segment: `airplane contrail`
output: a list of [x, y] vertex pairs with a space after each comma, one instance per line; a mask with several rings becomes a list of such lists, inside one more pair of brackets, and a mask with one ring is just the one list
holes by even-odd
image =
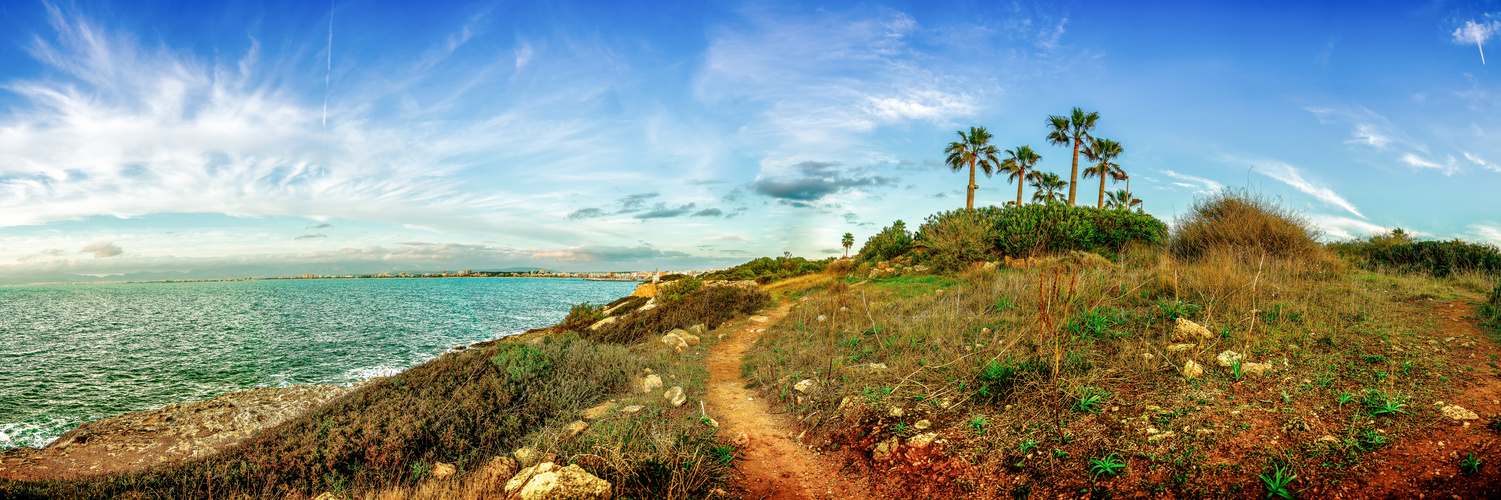
[[332, 0], [330, 1], [330, 9], [327, 52], [328, 53], [326, 74], [325, 81], [325, 101], [323, 105], [323, 111], [322, 126], [326, 130], [327, 114], [328, 98], [330, 90], [331, 68], [332, 47], [333, 33], [333, 9], [334, 5]]

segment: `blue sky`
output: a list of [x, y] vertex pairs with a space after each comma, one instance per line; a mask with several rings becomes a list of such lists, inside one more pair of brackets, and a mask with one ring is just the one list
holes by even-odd
[[[1043, 156], [1039, 168], [1068, 176], [1069, 150], [1045, 143], [1044, 119], [1078, 106], [1102, 115], [1094, 134], [1122, 142], [1120, 162], [1147, 211], [1169, 222], [1198, 196], [1223, 187], [1251, 187], [1302, 211], [1334, 240], [1401, 227], [1425, 236], [1501, 243], [1501, 48], [1482, 64], [1482, 52], [1501, 39], [1501, 2], [1231, 3], [828, 3], [250, 2], [14, 2], [0, 3], [0, 282], [48, 281], [80, 276], [231, 276], [535, 266], [571, 270], [715, 268], [785, 251], [809, 258], [840, 254], [839, 235], [851, 231], [859, 242], [899, 218], [913, 227], [931, 213], [963, 206], [965, 176], [941, 166], [943, 148], [961, 127], [987, 126], [1001, 149], [1029, 144]], [[1000, 204], [1015, 197], [1015, 185], [982, 175], [976, 204]], [[1079, 199], [1093, 203], [1099, 184], [1081, 183]]]

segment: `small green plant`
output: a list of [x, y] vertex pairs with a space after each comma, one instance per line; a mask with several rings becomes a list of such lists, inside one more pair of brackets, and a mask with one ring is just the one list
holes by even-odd
[[1002, 296], [995, 302], [994, 307], [997, 312], [1004, 312], [1010, 310], [1015, 307], [1013, 302], [1009, 296]]
[[722, 445], [720, 446], [713, 446], [709, 447], [709, 451], [715, 460], [724, 465], [729, 465], [734, 459], [743, 459], [743, 457], [737, 455], [738, 448], [728, 445]]
[[1341, 408], [1354, 400], [1354, 395], [1350, 393], [1341, 393], [1338, 397], [1338, 403]]
[[1296, 492], [1288, 489], [1288, 484], [1299, 476], [1292, 474], [1281, 466], [1277, 466], [1267, 473], [1256, 476], [1261, 479], [1267, 492], [1267, 498], [1273, 498], [1292, 499], [1296, 498]]
[[1060, 459], [1065, 458], [1070, 454], [1066, 451], [1055, 447], [1052, 451], [1052, 454], [1055, 459]]
[[1243, 358], [1236, 357], [1231, 364], [1231, 369], [1232, 375], [1234, 379], [1239, 380], [1243, 375]]
[[970, 423], [973, 429], [979, 434], [984, 434], [989, 423], [985, 418], [981, 417], [975, 417]]
[[1471, 453], [1460, 462], [1460, 470], [1465, 474], [1475, 474], [1479, 472], [1481, 461], [1477, 458], [1475, 454]]
[[1354, 443], [1356, 448], [1362, 451], [1371, 451], [1387, 443], [1387, 437], [1374, 429], [1364, 429], [1355, 436]]
[[1104, 403], [1110, 394], [1102, 389], [1087, 386], [1080, 389], [1078, 399], [1074, 407], [1076, 411], [1091, 413], [1099, 413], [1103, 410]]
[[1171, 302], [1165, 301], [1159, 301], [1157, 304], [1162, 319], [1166, 321], [1174, 321], [1180, 318], [1187, 318], [1198, 312], [1200, 306], [1175, 300]]
[[1122, 462], [1116, 453], [1111, 453], [1105, 456], [1091, 460], [1090, 471], [1094, 474], [1097, 479], [1101, 474], [1112, 476], [1119, 474], [1121, 470], [1127, 467], [1127, 464]]
[[1027, 453], [1036, 448], [1038, 444], [1036, 441], [1029, 439], [1020, 444], [1019, 448], [1022, 453]]
[[1368, 393], [1365, 401], [1368, 409], [1373, 416], [1403, 414], [1410, 415], [1412, 414], [1403, 409], [1406, 405], [1399, 402], [1396, 396], [1386, 394], [1378, 390], [1373, 390]]

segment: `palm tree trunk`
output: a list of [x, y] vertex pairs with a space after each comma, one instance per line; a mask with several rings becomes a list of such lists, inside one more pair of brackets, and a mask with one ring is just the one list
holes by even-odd
[[1018, 207], [1022, 206], [1023, 194], [1023, 188], [1025, 181], [1026, 176], [1025, 173], [1026, 173], [1024, 168], [1019, 168], [1018, 177], [1018, 191], [1016, 205]]
[[971, 159], [969, 174], [969, 184], [967, 187], [967, 198], [966, 209], [970, 211], [973, 207], [974, 201], [974, 193], [977, 186], [975, 183], [975, 165], [977, 157]]
[[1097, 208], [1102, 209], [1104, 208], [1105, 192], [1105, 183], [1107, 174], [1102, 172], [1100, 176], [1101, 181], [1100, 182], [1099, 199]]
[[1068, 203], [1071, 207], [1075, 205], [1076, 190], [1076, 186], [1078, 179], [1078, 158], [1081, 139], [1079, 134], [1075, 131], [1072, 166], [1071, 175], [1069, 186], [1069, 190]]

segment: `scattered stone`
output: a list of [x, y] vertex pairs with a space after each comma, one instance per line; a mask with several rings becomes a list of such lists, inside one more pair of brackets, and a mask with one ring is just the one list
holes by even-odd
[[732, 444], [733, 444], [738, 448], [747, 448], [751, 445], [751, 440], [747, 433], [742, 431], [741, 433], [732, 440]]
[[937, 438], [937, 433], [925, 433], [914, 436], [908, 439], [907, 444], [910, 446], [917, 448], [924, 448], [935, 441]]
[[1334, 436], [1330, 435], [1323, 435], [1316, 440], [1315, 442], [1336, 444], [1340, 443], [1340, 440]]
[[[681, 352], [689, 347], [688, 341], [681, 336], [675, 333], [671, 332], [661, 338], [662, 342], [677, 352]], [[682, 330], [674, 330], [674, 332], [680, 331]]]
[[524, 469], [506, 483], [505, 490], [507, 497], [522, 500], [562, 499], [575, 500], [605, 500], [612, 496], [612, 484], [593, 475], [576, 465], [561, 467], [549, 462]]
[[1243, 374], [1264, 375], [1273, 370], [1274, 366], [1270, 363], [1259, 363], [1245, 362], [1247, 363], [1242, 363], [1241, 368]]
[[522, 467], [529, 467], [548, 460], [544, 460], [546, 454], [541, 453], [533, 447], [523, 447], [514, 452], [515, 461]]
[[617, 318], [616, 316], [610, 316], [594, 323], [593, 325], [589, 326], [589, 330], [593, 331], [599, 329], [604, 326], [615, 323]]
[[860, 364], [847, 366], [843, 367], [844, 370], [856, 374], [869, 374], [882, 373], [889, 370], [888, 366], [883, 363], [867, 363], [865, 364]]
[[451, 464], [440, 462], [435, 462], [434, 466], [431, 472], [433, 478], [437, 480], [443, 480], [453, 476], [456, 472], [456, 468]]
[[1442, 414], [1446, 417], [1455, 420], [1475, 420], [1480, 417], [1474, 412], [1457, 405], [1449, 405], [1451, 406], [1446, 406], [1441, 409]]
[[795, 384], [793, 388], [799, 392], [806, 393], [815, 388], [816, 384], [815, 380], [809, 379], [805, 379]]
[[574, 438], [585, 431], [590, 425], [582, 420], [578, 420], [570, 424], [564, 428], [560, 436], [560, 438], [565, 440]]
[[705, 334], [708, 330], [705, 324], [699, 323], [701, 324], [695, 324], [688, 328], [688, 332], [692, 334], [701, 336]]
[[828, 316], [820, 314], [816, 319], [818, 322], [822, 322], [827, 321], [827, 317]]
[[1197, 338], [1212, 339], [1213, 335], [1208, 329], [1190, 320], [1183, 318], [1178, 318], [1175, 323], [1174, 332], [1174, 338], [1180, 340], [1188, 340]]
[[645, 311], [653, 309], [656, 307], [655, 298], [650, 298], [648, 302], [637, 309], [637, 311]]
[[1198, 346], [1196, 344], [1184, 343], [1178, 343], [1167, 346], [1166, 350], [1169, 352], [1181, 352], [1189, 350]]
[[748, 319], [753, 322], [762, 323], [769, 321], [769, 317], [765, 316], [761, 316], [752, 316]]
[[1144, 360], [1150, 360], [1154, 359], [1154, 356], [1150, 353], [1142, 353], [1141, 356]]
[[980, 334], [986, 334], [993, 333], [991, 329], [987, 327], [980, 329]]
[[900, 445], [900, 438], [893, 436], [888, 439], [877, 444], [873, 450], [872, 455], [873, 459], [882, 461], [889, 460]]
[[932, 423], [926, 419], [922, 419], [913, 424], [913, 428], [916, 430], [925, 430], [931, 427]]
[[1173, 431], [1169, 431], [1165, 432], [1159, 433], [1147, 437], [1149, 442], [1157, 442], [1174, 437], [1177, 434]]
[[675, 386], [664, 392], [664, 398], [670, 402], [674, 406], [680, 406], [685, 403], [687, 398], [683, 391], [682, 387], [678, 386]]
[[1188, 360], [1181, 370], [1181, 374], [1186, 378], [1190, 379], [1199, 377], [1203, 375], [1204, 371], [1203, 367], [1199, 364], [1192, 360]]
[[935, 293], [935, 295], [940, 296], [944, 294], [944, 290], [942, 289], [937, 289]]
[[842, 305], [839, 309], [839, 312], [848, 312], [850, 309], [848, 307], [844, 307]]
[[991, 261], [987, 261], [982, 264], [982, 269], [988, 271], [997, 269], [1000, 263]]
[[592, 421], [601, 419], [609, 415], [610, 411], [616, 408], [618, 405], [617, 401], [611, 400], [582, 411], [580, 414], [583, 419]]
[[642, 410], [644, 406], [638, 405], [629, 405], [621, 408], [618, 412], [625, 414], [634, 414]]
[[660, 388], [663, 387], [663, 383], [659, 375], [653, 374], [649, 374], [640, 381], [638, 388], [639, 392], [648, 393]]
[[674, 329], [669, 332], [668, 335], [675, 335], [684, 340], [687, 346], [697, 346], [700, 342], [700, 338], [686, 330], [680, 329]]
[[903, 416], [905, 413], [903, 409], [899, 407], [892, 407], [889, 411], [889, 416], [899, 418]]
[[1216, 359], [1218, 364], [1223, 367], [1232, 367], [1238, 362], [1244, 362], [1244, 355], [1237, 353], [1234, 351], [1227, 350], [1217, 354]]
[[324, 492], [315, 497], [314, 500], [342, 500], [342, 497], [330, 492]]

